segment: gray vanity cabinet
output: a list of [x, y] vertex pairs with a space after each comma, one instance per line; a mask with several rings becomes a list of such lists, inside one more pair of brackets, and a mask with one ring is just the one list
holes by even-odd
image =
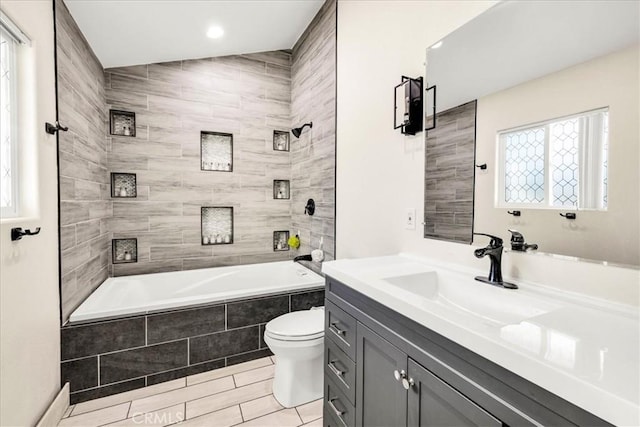
[[356, 426], [361, 427], [370, 427], [405, 426], [407, 418], [407, 393], [399, 379], [401, 375], [406, 375], [407, 367], [407, 355], [361, 323], [357, 323], [357, 353], [356, 364], [357, 368], [356, 395]]
[[409, 386], [408, 397], [408, 419], [407, 423], [408, 427], [428, 426], [449, 427], [472, 426], [502, 427], [503, 424], [429, 371], [411, 359], [409, 359], [408, 365], [407, 381]]
[[485, 426], [489, 427], [526, 426], [612, 426], [607, 422], [572, 404], [394, 311], [380, 303], [327, 276], [325, 307], [325, 345], [324, 368], [325, 375], [324, 426], [353, 427], [425, 427], [429, 426], [448, 427]]

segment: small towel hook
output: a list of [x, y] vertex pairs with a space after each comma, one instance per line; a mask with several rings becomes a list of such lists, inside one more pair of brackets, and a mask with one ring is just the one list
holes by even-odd
[[570, 220], [575, 220], [576, 218], [576, 213], [568, 212], [565, 214], [561, 213], [559, 214], [560, 216]]
[[513, 210], [515, 211], [507, 211], [507, 213], [513, 215], [514, 217], [518, 217], [521, 216], [521, 211], [517, 210]]
[[39, 234], [41, 229], [42, 228], [38, 227], [33, 232], [29, 229], [22, 230], [24, 229], [20, 228], [21, 227], [11, 228], [11, 239], [12, 241], [16, 241], [22, 239], [23, 236], [31, 236]]
[[54, 125], [48, 122], [45, 123], [45, 131], [49, 134], [54, 135], [56, 132], [61, 131], [68, 131], [68, 127], [64, 127], [60, 125], [60, 124], [57, 120]]
[[477, 163], [475, 166], [480, 169], [482, 170], [486, 170], [487, 168], [487, 164], [485, 163], [481, 164], [478, 165]]

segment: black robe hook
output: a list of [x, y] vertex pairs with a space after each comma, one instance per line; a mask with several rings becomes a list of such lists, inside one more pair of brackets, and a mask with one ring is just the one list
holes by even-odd
[[56, 132], [61, 131], [68, 131], [68, 127], [64, 127], [60, 125], [60, 124], [57, 120], [54, 125], [48, 122], [45, 123], [45, 131], [49, 134], [54, 135]]

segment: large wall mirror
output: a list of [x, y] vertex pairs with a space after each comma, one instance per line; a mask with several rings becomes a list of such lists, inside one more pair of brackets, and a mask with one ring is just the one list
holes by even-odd
[[[516, 229], [531, 243], [539, 244], [537, 253], [557, 254], [628, 265], [640, 266], [640, 67], [640, 3], [635, 1], [570, 1], [536, 2], [506, 1], [498, 4], [427, 49], [426, 87], [437, 86], [436, 129], [427, 133], [425, 175], [425, 237], [470, 242], [474, 231], [499, 235], [509, 241], [509, 229]], [[425, 111], [432, 112], [433, 97], [426, 95]], [[432, 125], [435, 117], [426, 117], [426, 126]]]

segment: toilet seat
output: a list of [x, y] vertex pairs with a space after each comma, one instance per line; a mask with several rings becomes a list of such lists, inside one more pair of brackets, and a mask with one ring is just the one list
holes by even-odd
[[290, 313], [282, 315], [272, 320], [266, 324], [265, 331], [265, 335], [275, 340], [284, 341], [308, 341], [324, 337], [324, 310], [304, 310]]

